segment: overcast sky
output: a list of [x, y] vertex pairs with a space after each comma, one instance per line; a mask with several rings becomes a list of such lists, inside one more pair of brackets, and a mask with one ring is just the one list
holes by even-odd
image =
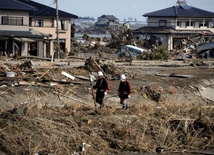
[[[146, 13], [170, 7], [176, 5], [177, 0], [58, 0], [58, 3], [59, 9], [81, 17], [94, 17], [95, 19], [100, 16], [104, 14], [107, 15], [113, 15], [117, 18], [123, 21], [125, 17], [126, 19], [131, 18], [134, 20], [135, 18], [139, 21], [145, 21], [145, 19], [142, 15]], [[214, 0], [186, 0], [188, 5], [203, 9], [209, 11], [214, 12]], [[54, 0], [33, 0], [35, 1], [55, 8]]]

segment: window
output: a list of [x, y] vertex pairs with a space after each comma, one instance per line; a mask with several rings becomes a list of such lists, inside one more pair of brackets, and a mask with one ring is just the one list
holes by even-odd
[[63, 30], [67, 30], [67, 21], [63, 20], [61, 20], [61, 29]]
[[181, 27], [181, 21], [177, 21], [177, 26], [180, 27]]
[[35, 23], [35, 27], [43, 27], [44, 26], [43, 22], [44, 24], [43, 20], [36, 20]]
[[185, 27], [190, 26], [189, 23], [189, 21], [186, 21], [186, 25], [184, 26], [187, 26]]
[[159, 26], [162, 27], [166, 27], [167, 25], [167, 21], [165, 20], [160, 20], [159, 22]]
[[[58, 26], [59, 30], [68, 30], [68, 22], [65, 20], [59, 20], [58, 22]], [[57, 27], [57, 22], [55, 19], [54, 24], [54, 26]]]
[[209, 22], [207, 21], [206, 20], [204, 26], [209, 27]]
[[195, 22], [191, 21], [191, 26], [195, 27]]
[[2, 19], [2, 25], [23, 25], [23, 18], [21, 17], [15, 17], [3, 16]]

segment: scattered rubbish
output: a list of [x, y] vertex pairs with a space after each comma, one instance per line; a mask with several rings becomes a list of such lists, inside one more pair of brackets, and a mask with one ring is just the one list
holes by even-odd
[[12, 87], [17, 86], [20, 84], [17, 82], [11, 84]]
[[53, 82], [52, 82], [51, 81], [50, 86], [55, 86], [59, 84]]
[[127, 50], [131, 56], [132, 57], [142, 54], [145, 50], [146, 49], [141, 48], [131, 45], [126, 45], [122, 47], [120, 52], [117, 53], [118, 55], [123, 56], [124, 54], [124, 57], [127, 53], [126, 54]]
[[159, 106], [155, 107], [158, 109], [161, 109], [161, 107]]
[[154, 75], [166, 77], [171, 77], [184, 78], [191, 78], [196, 76], [193, 75], [182, 75], [174, 73], [168, 74], [163, 74], [157, 73]]
[[73, 80], [75, 79], [75, 77], [64, 71], [62, 71], [61, 74]]
[[77, 78], [84, 80], [89, 80], [88, 77], [84, 76], [74, 76]]
[[26, 107], [24, 106], [29, 102], [26, 101], [21, 103], [20, 103], [18, 108], [18, 112], [20, 115], [24, 115], [26, 111]]
[[199, 89], [201, 96], [206, 99], [212, 101], [214, 101], [214, 97], [213, 92], [214, 92], [214, 88], [209, 87], [205, 88], [206, 87], [201, 87], [201, 89]]
[[157, 153], [162, 153], [165, 149], [161, 147], [157, 147], [156, 150]]
[[82, 152], [85, 152], [87, 147], [88, 147], [92, 146], [86, 143], [83, 143], [82, 148]]
[[5, 85], [1, 85], [0, 88], [6, 88], [8, 86], [4, 84]]
[[151, 99], [157, 102], [159, 102], [161, 95], [163, 92], [163, 88], [160, 86], [156, 84], [149, 84], [151, 85], [147, 85], [144, 90], [147, 96]]
[[15, 73], [13, 72], [7, 72], [6, 75], [6, 77], [15, 77]]
[[75, 151], [74, 151], [72, 155], [80, 155], [80, 153], [79, 153]]
[[96, 80], [95, 76], [90, 74], [89, 77], [90, 75], [90, 81], [94, 82]]

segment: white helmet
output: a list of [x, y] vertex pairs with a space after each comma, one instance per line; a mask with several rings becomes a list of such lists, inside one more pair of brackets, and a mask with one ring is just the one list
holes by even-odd
[[103, 76], [103, 74], [100, 70], [98, 73], [98, 76]]
[[123, 81], [127, 78], [126, 77], [123, 73], [120, 77], [120, 80]]

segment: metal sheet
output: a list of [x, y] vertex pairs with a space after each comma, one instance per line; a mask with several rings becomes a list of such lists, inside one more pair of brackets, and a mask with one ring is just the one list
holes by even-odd
[[210, 42], [212, 43], [209, 43], [202, 45], [198, 47], [197, 46], [197, 51], [207, 50], [214, 49], [214, 42]]

